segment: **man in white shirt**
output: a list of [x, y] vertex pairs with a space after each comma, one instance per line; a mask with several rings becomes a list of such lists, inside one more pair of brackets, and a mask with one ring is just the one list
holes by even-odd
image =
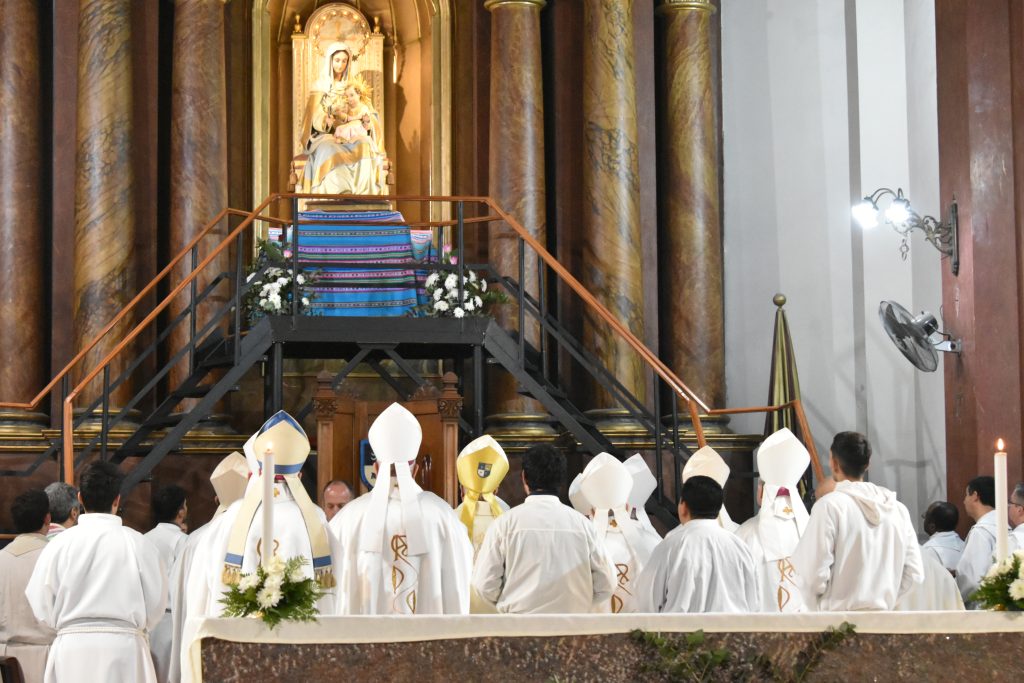
[[583, 471], [580, 486], [583, 495], [592, 506], [589, 515], [592, 519], [599, 541], [603, 543], [615, 570], [616, 586], [608, 606], [610, 613], [628, 613], [637, 611], [634, 589], [638, 577], [647, 563], [654, 549], [662, 539], [657, 533], [644, 527], [639, 521], [632, 518], [631, 507], [627, 501], [633, 487], [633, 479], [624, 463], [608, 453], [600, 453], [591, 460]]
[[830, 464], [836, 485], [834, 490], [817, 501], [811, 511], [806, 529], [791, 558], [806, 607], [813, 611], [892, 610], [902, 595], [924, 579], [920, 548], [906, 508], [897, 500], [894, 492], [862, 480], [870, 462], [871, 448], [865, 436], [855, 432], [840, 432], [834, 438], [830, 451]]
[[46, 537], [52, 537], [76, 524], [81, 510], [77, 489], [65, 482], [53, 482], [44, 489], [49, 501], [51, 518]]
[[47, 543], [46, 534], [50, 521], [48, 496], [41, 490], [29, 490], [16, 497], [10, 507], [17, 535], [0, 553], [0, 655], [17, 658], [25, 680], [30, 682], [43, 681], [48, 649], [56, 634], [51, 628], [36, 619], [25, 595], [25, 589], [35, 566]]
[[1012, 529], [1009, 539], [1008, 553], [1017, 550], [1024, 549], [1024, 482], [1019, 482], [1014, 488], [1010, 495], [1008, 503], [1008, 520]]
[[522, 458], [523, 484], [527, 497], [524, 503], [499, 517], [488, 530], [474, 567], [472, 585], [481, 598], [503, 613], [525, 614], [536, 613], [587, 613], [600, 611], [612, 596], [614, 584], [611, 564], [590, 520], [560, 502], [558, 494], [564, 483], [566, 472], [565, 455], [549, 445], [538, 445], [529, 449]]
[[416, 416], [399, 404], [394, 403], [381, 413], [370, 427], [368, 439], [376, 458], [377, 476], [373, 490], [348, 504], [329, 523], [341, 549], [339, 564], [339, 613], [347, 615], [370, 614], [465, 614], [469, 612], [469, 579], [472, 562], [472, 546], [466, 529], [448, 503], [431, 492], [425, 491], [415, 482], [414, 468], [422, 437], [422, 429]]
[[954, 505], [945, 501], [936, 501], [929, 506], [924, 516], [924, 530], [930, 537], [922, 546], [923, 554], [930, 554], [937, 558], [950, 573], [954, 575], [964, 547], [964, 542], [956, 531], [959, 520], [959, 511]]
[[[691, 476], [707, 476], [713, 479], [724, 489], [728, 480], [731, 470], [720, 454], [709, 446], [704, 446], [692, 454], [685, 464], [682, 472], [681, 479], [684, 484]], [[727, 531], [734, 532], [738, 529], [739, 525], [732, 520], [723, 501], [717, 519], [720, 526]]]
[[761, 611], [772, 613], [790, 613], [804, 611], [801, 594], [797, 586], [791, 557], [807, 524], [808, 514], [798, 492], [799, 481], [809, 466], [810, 456], [806, 448], [788, 428], [782, 428], [764, 440], [757, 452], [757, 466], [760, 479], [759, 494], [760, 512], [740, 526], [736, 533], [748, 546], [754, 559], [760, 581]]
[[992, 476], [978, 476], [969, 482], [965, 491], [964, 506], [967, 514], [976, 522], [968, 533], [961, 556], [956, 568], [956, 579], [964, 601], [968, 608], [975, 608], [970, 598], [979, 586], [981, 580], [994, 562], [993, 555], [995, 551], [997, 531], [995, 506], [995, 484]]
[[[160, 555], [162, 567], [169, 582], [171, 569], [185, 545], [187, 537], [182, 528], [187, 517], [187, 503], [185, 490], [178, 485], [172, 484], [159, 488], [152, 498], [152, 507], [155, 527], [143, 535], [157, 548]], [[169, 594], [165, 616], [150, 634], [150, 647], [158, 681], [164, 683], [168, 680], [170, 665], [172, 638], [171, 598]]]
[[689, 613], [718, 612], [742, 613], [760, 611], [759, 584], [753, 558], [745, 543], [735, 535], [720, 526], [719, 517], [723, 499], [723, 488], [712, 478], [696, 474], [683, 483], [678, 512], [681, 525], [669, 533], [655, 549], [637, 581], [635, 592], [638, 612]]
[[139, 683], [153, 683], [156, 678], [145, 634], [162, 618], [167, 597], [167, 583], [156, 548], [139, 533], [125, 526], [115, 513], [121, 501], [120, 490], [124, 476], [115, 464], [97, 460], [86, 467], [79, 482], [79, 496], [85, 510], [80, 516], [78, 524], [49, 541], [41, 554], [25, 592], [36, 618], [58, 632], [47, 658], [45, 683], [131, 681]]

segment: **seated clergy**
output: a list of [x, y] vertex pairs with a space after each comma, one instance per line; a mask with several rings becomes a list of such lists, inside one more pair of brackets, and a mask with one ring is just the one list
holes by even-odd
[[50, 521], [48, 495], [40, 490], [28, 490], [17, 496], [11, 506], [11, 514], [18, 534], [0, 553], [0, 656], [16, 657], [26, 681], [43, 681], [47, 654], [55, 635], [53, 629], [36, 619], [25, 595], [25, 590], [37, 562], [47, 542], [46, 535]]
[[718, 521], [723, 499], [722, 487], [710, 476], [692, 476], [683, 484], [678, 512], [681, 525], [670, 532], [655, 549], [637, 581], [635, 593], [639, 612], [691, 613], [714, 612], [758, 612], [760, 604], [759, 584], [753, 558], [745, 543], [734, 534], [723, 529]]
[[925, 550], [921, 553], [924, 578], [922, 582], [913, 584], [910, 589], [899, 598], [894, 609], [898, 611], [964, 611], [964, 604], [955, 580], [952, 575], [935, 555]]
[[[191, 605], [188, 595], [188, 580], [192, 566], [199, 552], [202, 539], [216, 527], [215, 523], [221, 518], [231, 504], [243, 497], [249, 477], [249, 464], [241, 454], [234, 452], [224, 458], [209, 476], [215, 493], [214, 498], [218, 505], [213, 517], [209, 522], [190, 533], [170, 572], [170, 606], [172, 623], [170, 661], [168, 676], [169, 681], [182, 681], [181, 656], [185, 623], [191, 607], [196, 614], [205, 614], [207, 605], [202, 605], [197, 609]], [[255, 437], [251, 437], [246, 446], [251, 450]], [[200, 559], [200, 566], [206, 566], [205, 559]]]
[[632, 509], [632, 516], [638, 520], [643, 527], [661, 537], [651, 522], [645, 508], [646, 503], [657, 487], [657, 481], [642, 455], [637, 453], [625, 460], [624, 464], [631, 476], [633, 484], [629, 496], [628, 501]]
[[1024, 481], [1016, 484], [1009, 497], [1008, 504], [1008, 520], [1012, 529], [1009, 539], [1009, 552], [1024, 549]]
[[53, 482], [44, 489], [49, 500], [51, 520], [47, 534], [48, 537], [52, 537], [75, 525], [82, 508], [78, 498], [78, 492], [75, 487], [65, 482]]
[[902, 595], [924, 579], [920, 548], [906, 508], [897, 500], [894, 492], [862, 480], [870, 462], [871, 448], [865, 436], [855, 432], [841, 432], [834, 437], [830, 454], [830, 464], [836, 485], [833, 492], [822, 497], [812, 508], [806, 529], [791, 557], [805, 605], [812, 611], [892, 610]]
[[[723, 491], [731, 470], [718, 453], [709, 446], [704, 446], [692, 454], [685, 464], [681, 477], [684, 484], [692, 476], [707, 476], [715, 480]], [[719, 525], [727, 531], [732, 532], [736, 531], [739, 525], [732, 520], [723, 502], [717, 517]]]
[[463, 492], [463, 500], [455, 510], [465, 527], [474, 547], [474, 558], [478, 552], [488, 528], [499, 516], [510, 509], [506, 503], [494, 494], [509, 470], [508, 459], [499, 443], [488, 434], [471, 441], [460, 453], [456, 462], [457, 473]]
[[168, 590], [158, 551], [143, 535], [123, 525], [116, 513], [121, 501], [120, 492], [124, 476], [114, 463], [100, 460], [90, 464], [82, 471], [78, 494], [85, 510], [80, 516], [78, 524], [49, 541], [40, 556], [25, 592], [36, 618], [58, 632], [48, 655], [44, 680], [48, 683], [71, 681], [94, 682], [127, 681], [149, 683], [157, 681], [145, 634], [163, 617]]
[[759, 513], [740, 526], [736, 533], [748, 546], [753, 556], [761, 583], [761, 611], [786, 613], [804, 611], [801, 596], [795, 581], [794, 570], [790, 557], [798, 543], [808, 520], [808, 513], [798, 493], [798, 483], [809, 465], [810, 457], [806, 448], [789, 429], [784, 428], [767, 437], [757, 452], [757, 465], [760, 478]]
[[956, 579], [965, 603], [970, 608], [975, 608], [970, 598], [979, 586], [980, 582], [994, 562], [994, 554], [996, 547], [997, 526], [995, 508], [995, 482], [992, 476], [979, 476], [968, 482], [964, 500], [964, 507], [969, 516], [975, 521], [966, 538], [965, 544], [956, 568]]
[[[153, 497], [152, 505], [155, 527], [146, 533], [145, 537], [155, 546], [160, 554], [162, 567], [169, 580], [171, 569], [185, 545], [187, 536], [182, 529], [187, 516], [186, 492], [182, 487], [172, 484], [159, 488]], [[158, 681], [164, 682], [168, 680], [170, 665], [172, 633], [172, 620], [169, 615], [165, 616], [150, 634], [150, 647]], [[166, 611], [170, 613], [170, 595]]]
[[955, 505], [944, 501], [936, 501], [929, 506], [924, 516], [924, 530], [930, 537], [922, 546], [922, 555], [932, 554], [950, 573], [954, 573], [964, 548], [964, 542], [956, 531], [959, 520], [959, 512]]
[[450, 506], [435, 494], [425, 491], [415, 482], [413, 470], [422, 438], [422, 430], [416, 416], [395, 402], [381, 413], [369, 428], [368, 439], [376, 458], [377, 477], [373, 490], [348, 504], [329, 523], [343, 551], [339, 566], [340, 614], [465, 614], [469, 612], [469, 582], [473, 551], [467, 530]]
[[566, 468], [565, 456], [551, 445], [539, 445], [530, 448], [522, 458], [522, 476], [526, 499], [524, 503], [499, 517], [488, 530], [474, 567], [472, 585], [478, 595], [502, 613], [526, 614], [535, 613], [586, 613], [600, 611], [606, 606], [614, 591], [611, 564], [592, 524], [582, 515], [561, 503], [557, 493], [564, 483]]
[[353, 495], [352, 489], [348, 483], [342, 480], [332, 480], [325, 485], [322, 494], [322, 507], [325, 512], [328, 522], [347, 504], [352, 501]]
[[628, 498], [633, 485], [633, 480], [624, 464], [610, 454], [600, 453], [591, 460], [583, 472], [580, 486], [583, 494], [592, 506], [592, 520], [599, 540], [603, 542], [615, 570], [616, 586], [608, 606], [611, 613], [636, 612], [635, 598], [633, 591], [635, 582], [661, 538], [657, 533], [644, 527], [640, 522], [632, 518]]

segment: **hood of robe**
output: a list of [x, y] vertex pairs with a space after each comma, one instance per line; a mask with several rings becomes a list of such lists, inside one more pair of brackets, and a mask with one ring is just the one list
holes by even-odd
[[846, 494], [853, 499], [869, 524], [876, 527], [884, 517], [890, 514], [895, 510], [896, 500], [895, 492], [868, 482], [859, 482], [843, 481], [836, 484], [834, 492]]

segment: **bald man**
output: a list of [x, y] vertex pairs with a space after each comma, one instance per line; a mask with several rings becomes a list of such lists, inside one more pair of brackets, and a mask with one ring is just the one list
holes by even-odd
[[324, 488], [322, 495], [323, 508], [329, 521], [347, 504], [351, 501], [353, 496], [351, 488], [346, 481], [338, 480], [332, 480]]

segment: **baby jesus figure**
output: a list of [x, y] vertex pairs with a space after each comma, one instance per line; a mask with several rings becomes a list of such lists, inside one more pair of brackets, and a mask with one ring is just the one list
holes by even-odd
[[358, 87], [350, 84], [346, 88], [344, 92], [344, 100], [346, 107], [345, 111], [339, 112], [342, 122], [335, 127], [334, 134], [336, 141], [344, 143], [349, 143], [360, 139], [369, 137], [372, 129], [371, 109]]

